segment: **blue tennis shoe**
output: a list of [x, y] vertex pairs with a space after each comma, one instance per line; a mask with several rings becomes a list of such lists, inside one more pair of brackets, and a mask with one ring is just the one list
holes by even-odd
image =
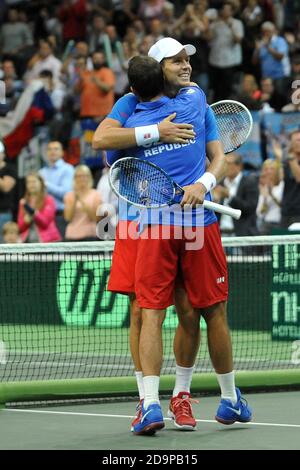
[[252, 411], [245, 399], [241, 397], [241, 392], [237, 387], [236, 390], [237, 398], [237, 402], [234, 406], [231, 401], [225, 399], [221, 399], [219, 407], [216, 414], [215, 419], [219, 422], [223, 424], [229, 425], [235, 422], [240, 422], [245, 423], [251, 421], [252, 417]]
[[164, 428], [164, 421], [161, 406], [157, 403], [150, 404], [145, 410], [144, 403], [142, 403], [142, 408], [139, 420], [133, 426], [133, 433], [137, 435], [152, 435], [158, 430]]

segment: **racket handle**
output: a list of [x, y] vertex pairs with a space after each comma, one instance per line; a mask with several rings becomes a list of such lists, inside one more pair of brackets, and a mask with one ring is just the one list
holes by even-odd
[[218, 212], [222, 214], [228, 215], [238, 220], [241, 216], [241, 210], [222, 205], [211, 201], [205, 200], [204, 201], [203, 206], [207, 209], [212, 210], [216, 212]]

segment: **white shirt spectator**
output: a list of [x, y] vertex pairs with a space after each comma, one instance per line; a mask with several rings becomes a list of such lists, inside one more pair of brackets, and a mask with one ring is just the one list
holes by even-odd
[[210, 29], [212, 36], [210, 43], [211, 51], [210, 49], [209, 60], [210, 65], [221, 68], [233, 67], [241, 64], [242, 60], [242, 51], [241, 44], [234, 41], [232, 29], [237, 37], [244, 38], [244, 28], [242, 23], [239, 19], [232, 18], [232, 27], [231, 27], [223, 21], [219, 20], [211, 24]]
[[26, 80], [30, 81], [32, 79], [38, 78], [41, 71], [44, 70], [48, 70], [52, 71], [53, 76], [53, 80], [57, 86], [60, 82], [60, 77], [62, 64], [60, 60], [56, 58], [52, 53], [51, 55], [50, 55], [44, 59], [39, 59], [34, 65], [31, 70], [26, 73]]
[[271, 194], [265, 197], [260, 193], [256, 211], [257, 217], [267, 223], [280, 223], [281, 219], [281, 208], [280, 204], [282, 200], [284, 186], [284, 182], [285, 181], [281, 180], [278, 185], [274, 186], [271, 190]]

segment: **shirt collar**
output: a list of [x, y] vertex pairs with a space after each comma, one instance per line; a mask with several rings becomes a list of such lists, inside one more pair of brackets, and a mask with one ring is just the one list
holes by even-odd
[[56, 161], [52, 167], [53, 168], [60, 168], [63, 164], [64, 163], [62, 158], [60, 158], [60, 159]]
[[233, 180], [230, 180], [227, 176], [224, 181], [225, 186], [229, 188], [230, 187], [237, 187], [239, 185], [242, 178], [243, 174], [241, 171]]
[[136, 111], [146, 110], [150, 109], [154, 109], [158, 108], [162, 106], [169, 101], [169, 98], [167, 96], [163, 96], [157, 100], [149, 102], [142, 102], [138, 103], [136, 107]]

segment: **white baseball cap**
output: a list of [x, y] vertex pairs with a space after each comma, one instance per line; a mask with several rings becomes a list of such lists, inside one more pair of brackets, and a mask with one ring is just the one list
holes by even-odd
[[188, 56], [192, 55], [196, 53], [196, 49], [192, 44], [183, 45], [178, 41], [170, 37], [168, 37], [160, 40], [155, 43], [149, 50], [148, 55], [156, 60], [156, 61], [161, 62], [165, 58], [172, 57], [180, 53], [184, 48]]

